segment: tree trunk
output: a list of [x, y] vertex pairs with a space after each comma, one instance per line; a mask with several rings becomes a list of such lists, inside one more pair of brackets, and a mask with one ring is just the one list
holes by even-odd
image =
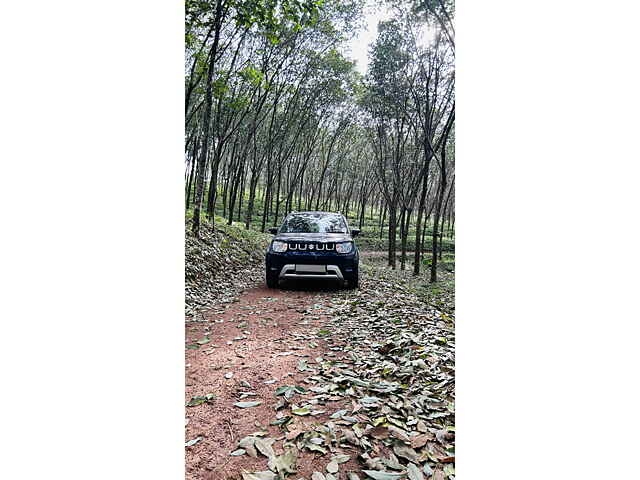
[[229, 212], [228, 225], [232, 225], [233, 221], [235, 206], [240, 185], [240, 183], [242, 178], [244, 165], [239, 166], [239, 172], [230, 180], [231, 184], [229, 199]]
[[420, 274], [420, 269], [422, 246], [421, 237], [422, 219], [425, 209], [428, 180], [428, 170], [429, 164], [428, 161], [423, 172], [422, 186], [418, 209], [418, 214], [416, 222], [416, 234], [414, 252], [414, 268], [413, 275], [416, 276]]
[[303, 191], [304, 175], [304, 171], [301, 176], [299, 187], [298, 200], [298, 211], [302, 211], [302, 199]]
[[239, 196], [238, 209], [236, 218], [241, 221], [241, 215], [244, 197], [245, 186], [246, 178], [246, 173], [244, 167], [245, 165], [243, 164], [240, 187]]
[[403, 209], [403, 213], [401, 221], [401, 270], [405, 270], [407, 254], [407, 244], [408, 232], [410, 224], [411, 210], [409, 209]]
[[278, 178], [276, 194], [276, 209], [272, 226], [276, 228], [278, 220], [279, 216], [280, 202], [281, 175], [282, 174], [280, 165], [279, 163], [278, 170]]
[[439, 221], [440, 219], [441, 210], [444, 198], [444, 191], [446, 187], [445, 153], [446, 140], [442, 146], [442, 156], [441, 163], [440, 180], [437, 194], [436, 209], [434, 215], [434, 221], [432, 239], [432, 258], [430, 270], [430, 283], [435, 283], [437, 280], [438, 242]]
[[253, 212], [256, 193], [256, 189], [258, 178], [254, 171], [252, 171], [249, 187], [249, 197], [247, 206], [247, 210], [245, 220], [245, 225], [246, 229], [249, 229], [252, 221]]
[[207, 154], [209, 149], [210, 125], [212, 105], [212, 79], [215, 63], [215, 61], [222, 23], [222, 0], [217, 0], [216, 7], [215, 22], [215, 33], [214, 40], [209, 55], [209, 64], [207, 72], [206, 97], [206, 106], [203, 121], [204, 125], [203, 142], [198, 169], [196, 188], [196, 195], [193, 220], [192, 231], [195, 236], [199, 238], [201, 204], [204, 190], [204, 179], [207, 162]]
[[196, 169], [197, 167], [195, 163], [195, 157], [192, 157], [192, 161], [187, 188], [185, 202], [186, 200], [186, 208], [188, 211], [190, 204], [192, 186], [195, 174]]
[[386, 203], [383, 208], [382, 206], [383, 213], [380, 224], [379, 237], [381, 240], [383, 237], [383, 232], [385, 220], [386, 220], [387, 208]]
[[267, 179], [265, 197], [263, 203], [263, 214], [261, 226], [261, 232], [265, 232], [266, 225], [268, 221], [269, 210], [269, 206], [271, 201], [271, 182], [268, 174]]
[[388, 249], [388, 264], [392, 269], [396, 270], [396, 237], [397, 233], [396, 228], [396, 217], [397, 213], [396, 208], [398, 207], [394, 204], [389, 206], [389, 225], [388, 238], [389, 242]]
[[426, 251], [425, 245], [426, 243], [426, 239], [427, 235], [426, 232], [430, 217], [430, 211], [426, 216], [425, 221], [422, 232], [421, 247], [421, 253], [424, 258], [424, 254]]

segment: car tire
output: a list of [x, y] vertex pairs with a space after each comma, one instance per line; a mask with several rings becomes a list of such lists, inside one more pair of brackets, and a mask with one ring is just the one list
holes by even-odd
[[272, 288], [273, 289], [278, 287], [278, 277], [277, 272], [271, 272], [267, 271], [266, 274], [266, 283], [268, 288]]
[[353, 275], [353, 276], [347, 278], [347, 289], [358, 289], [359, 287], [359, 271], [357, 267], [356, 267], [355, 271]]

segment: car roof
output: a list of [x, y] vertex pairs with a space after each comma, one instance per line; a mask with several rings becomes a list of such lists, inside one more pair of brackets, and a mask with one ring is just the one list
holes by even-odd
[[317, 211], [293, 211], [295, 212], [290, 212], [289, 215], [304, 214], [314, 214], [333, 215], [341, 215], [343, 214], [337, 212]]

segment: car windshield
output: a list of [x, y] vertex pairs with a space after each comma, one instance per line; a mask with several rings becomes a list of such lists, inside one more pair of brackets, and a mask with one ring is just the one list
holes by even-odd
[[320, 213], [300, 213], [288, 217], [280, 229], [280, 233], [347, 233], [347, 227], [341, 215]]

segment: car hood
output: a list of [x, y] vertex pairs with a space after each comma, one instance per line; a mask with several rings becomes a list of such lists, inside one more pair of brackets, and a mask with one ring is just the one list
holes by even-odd
[[352, 239], [351, 234], [339, 233], [280, 233], [275, 238], [275, 240], [287, 242], [338, 242], [351, 241]]

